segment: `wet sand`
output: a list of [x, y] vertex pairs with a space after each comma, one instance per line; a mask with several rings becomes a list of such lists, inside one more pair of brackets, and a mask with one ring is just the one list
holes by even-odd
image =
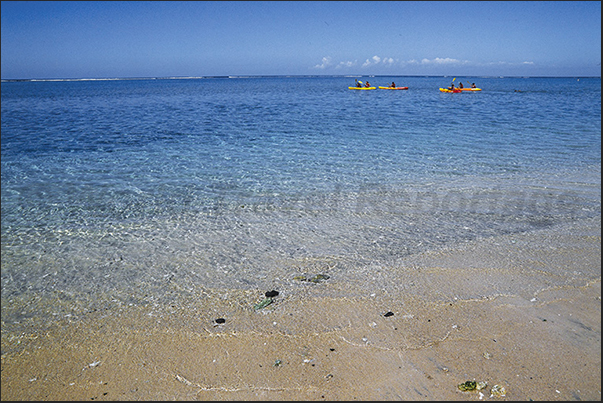
[[[491, 238], [404, 258], [398, 265], [407, 269], [360, 283], [332, 278], [320, 283], [306, 283], [299, 292], [283, 290], [268, 307], [255, 311], [252, 305], [262, 300], [264, 291], [209, 290], [196, 303], [196, 308], [164, 307], [163, 311], [134, 305], [115, 311], [96, 311], [76, 320], [65, 319], [50, 328], [2, 336], [1, 400], [557, 400], [601, 400], [601, 288], [600, 219], [559, 229]], [[460, 391], [457, 385], [471, 380], [487, 382], [481, 391]], [[504, 387], [504, 396], [491, 393], [495, 384]], [[380, 287], [390, 282], [400, 282], [400, 287]], [[224, 324], [216, 324], [216, 318], [226, 319]]]

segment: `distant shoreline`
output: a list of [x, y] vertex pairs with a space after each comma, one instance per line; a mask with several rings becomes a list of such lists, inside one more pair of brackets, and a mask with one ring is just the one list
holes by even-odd
[[[58, 82], [81, 81], [117, 81], [140, 80], [178, 80], [201, 79], [229, 79], [252, 78], [344, 78], [377, 77], [417, 77], [432, 78], [437, 77], [446, 78], [452, 76], [446, 75], [363, 75], [359, 74], [357, 75], [226, 75], [204, 76], [178, 76], [156, 77], [125, 77], [103, 78], [27, 78], [1, 79], [1, 82]], [[460, 75], [459, 77], [468, 78], [529, 78], [553, 78], [600, 79], [600, 76], [471, 76], [473, 75], [465, 76]]]

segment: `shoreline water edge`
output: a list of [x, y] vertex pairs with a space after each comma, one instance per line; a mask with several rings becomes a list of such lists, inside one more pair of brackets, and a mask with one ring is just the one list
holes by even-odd
[[[2, 400], [267, 400], [491, 400], [596, 400], [600, 398], [601, 287], [600, 282], [600, 219], [586, 219], [565, 226], [490, 238], [406, 257], [401, 265], [413, 267], [412, 275], [376, 266], [366, 272], [366, 283], [339, 281], [326, 260], [307, 264], [304, 272], [323, 274], [322, 280], [313, 282], [302, 276], [274, 280], [264, 289], [280, 290], [271, 303], [257, 310], [257, 303], [265, 299], [264, 290], [198, 289], [173, 305], [125, 304], [87, 313], [78, 319], [63, 318], [42, 331], [24, 321], [22, 334], [2, 334]], [[484, 389], [461, 391], [458, 386], [473, 381]]]
[[2, 83], [1, 400], [601, 400], [601, 169], [600, 78], [471, 78], [483, 91], [459, 95], [441, 93], [442, 77], [371, 77], [375, 85], [395, 81], [408, 91], [349, 91], [350, 77], [264, 77], [254, 78], [163, 80], [99, 80]]

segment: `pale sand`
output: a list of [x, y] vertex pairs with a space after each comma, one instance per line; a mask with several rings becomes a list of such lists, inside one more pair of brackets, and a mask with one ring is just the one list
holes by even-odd
[[[282, 292], [271, 306], [255, 312], [251, 306], [262, 299], [265, 290], [252, 291], [214, 290], [198, 300], [198, 309], [178, 309], [160, 314], [148, 307], [131, 307], [110, 315], [98, 311], [77, 321], [65, 322], [41, 333], [32, 330], [17, 337], [2, 337], [1, 400], [481, 400], [601, 400], [601, 289], [600, 220], [588, 225], [558, 232], [538, 232], [479, 241], [454, 248], [409, 257], [399, 264], [415, 268], [417, 275], [411, 285], [371, 291], [367, 284], [339, 282], [334, 278], [319, 284], [308, 284], [304, 292]], [[489, 385], [481, 391], [461, 392], [456, 385], [469, 380], [484, 381]], [[490, 396], [493, 385], [504, 386], [506, 396]], [[226, 318], [226, 324], [215, 325], [215, 318]], [[390, 281], [408, 281], [391, 276]]]

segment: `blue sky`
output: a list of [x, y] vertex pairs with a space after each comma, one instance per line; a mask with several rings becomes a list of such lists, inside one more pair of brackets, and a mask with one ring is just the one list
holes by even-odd
[[578, 76], [601, 76], [601, 1], [442, 1], [336, 1], [332, 2], [308, 1], [216, 1], [169, 1], [99, 2], [1, 1], [1, 79], [30, 78], [88, 78], [240, 75], [353, 75]]

